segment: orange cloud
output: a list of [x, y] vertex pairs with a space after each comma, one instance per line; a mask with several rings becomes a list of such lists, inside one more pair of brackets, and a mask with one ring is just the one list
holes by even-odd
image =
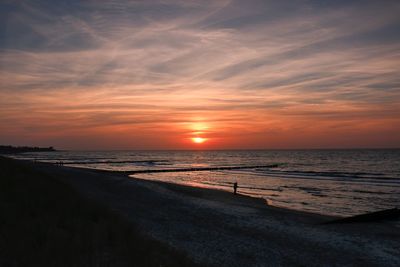
[[[201, 147], [206, 149], [257, 148], [350, 147], [399, 147], [400, 92], [398, 43], [390, 30], [399, 24], [397, 6], [386, 5], [351, 7], [343, 6], [318, 12], [318, 6], [310, 6], [293, 13], [279, 4], [259, 3], [256, 7], [231, 1], [213, 1], [199, 5], [182, 1], [163, 3], [171, 13], [163, 14], [156, 1], [128, 2], [121, 1], [119, 10], [105, 4], [100, 7], [94, 3], [86, 4], [85, 9], [63, 10], [63, 16], [53, 16], [52, 5], [42, 6], [26, 2], [17, 5], [14, 13], [8, 15], [6, 42], [0, 47], [0, 143], [53, 146], [74, 149], [191, 149], [198, 148], [190, 139], [197, 137], [207, 138]], [[133, 9], [143, 11], [136, 17], [125, 11]], [[29, 34], [17, 31], [23, 26], [29, 29]]]

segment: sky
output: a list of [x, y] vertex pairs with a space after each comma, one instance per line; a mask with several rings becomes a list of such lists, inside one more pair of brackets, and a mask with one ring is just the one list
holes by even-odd
[[223, 0], [218, 1], [165, 0], [155, 1], [55, 1], [18, 1], [0, 0], [0, 144], [50, 146], [62, 149], [92, 150], [103, 149], [287, 149], [310, 148], [400, 148], [400, 1], [246, 1]]

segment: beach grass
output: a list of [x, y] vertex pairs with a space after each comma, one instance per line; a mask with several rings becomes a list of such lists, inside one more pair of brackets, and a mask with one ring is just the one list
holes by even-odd
[[26, 163], [6, 158], [0, 157], [0, 266], [196, 266], [184, 254], [176, 251], [163, 244], [144, 235], [124, 219], [107, 208], [84, 198], [71, 187], [55, 177], [44, 174], [36, 170]]

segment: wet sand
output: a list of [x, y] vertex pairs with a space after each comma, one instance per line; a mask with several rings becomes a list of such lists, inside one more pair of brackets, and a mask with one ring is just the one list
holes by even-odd
[[214, 266], [387, 266], [400, 266], [400, 229], [384, 222], [374, 223], [335, 224], [326, 225], [322, 224], [335, 218], [268, 206], [264, 200], [238, 195], [223, 191], [185, 186], [130, 178], [121, 173], [72, 168], [39, 163], [25, 163], [71, 184], [86, 197], [105, 204], [131, 222], [140, 227], [142, 231], [163, 242], [186, 253], [198, 263]]

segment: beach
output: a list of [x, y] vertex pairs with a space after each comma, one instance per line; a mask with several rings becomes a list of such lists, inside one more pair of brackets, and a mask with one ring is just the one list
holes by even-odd
[[43, 163], [22, 162], [37, 170], [71, 185], [82, 195], [91, 200], [105, 205], [137, 227], [145, 234], [179, 251], [186, 253], [193, 261], [202, 265], [217, 266], [400, 266], [400, 229], [387, 222], [340, 224], [323, 224], [336, 218], [332, 217], [268, 206], [265, 200], [241, 195], [234, 195], [230, 192], [129, 178], [122, 173], [73, 168]]

